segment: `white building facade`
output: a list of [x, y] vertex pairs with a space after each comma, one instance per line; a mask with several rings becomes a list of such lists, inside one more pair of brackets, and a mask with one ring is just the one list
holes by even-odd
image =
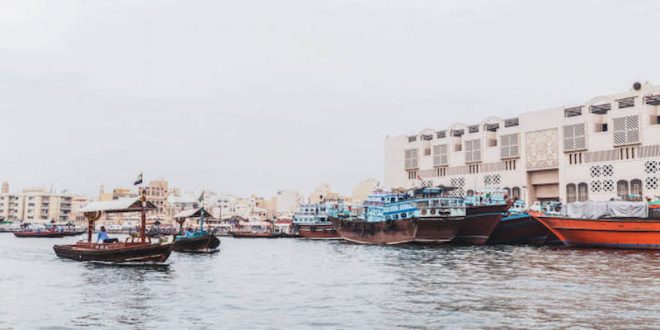
[[585, 200], [607, 200], [614, 197], [635, 194], [651, 197], [660, 195], [660, 86], [636, 83], [630, 91], [611, 95], [595, 97], [583, 104], [524, 113], [514, 118], [488, 118], [478, 123], [465, 124], [457, 123], [443, 129], [425, 129], [415, 134], [385, 138], [385, 185], [390, 188], [420, 186], [420, 180], [457, 187], [456, 193], [463, 195], [494, 189], [504, 189], [511, 196], [519, 196], [529, 202], [555, 200], [566, 202]]

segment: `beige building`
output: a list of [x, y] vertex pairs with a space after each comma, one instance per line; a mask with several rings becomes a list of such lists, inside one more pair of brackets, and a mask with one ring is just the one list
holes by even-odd
[[72, 203], [73, 197], [66, 194], [51, 193], [41, 188], [36, 189], [28, 189], [24, 190], [19, 194], [4, 193], [0, 194], [0, 217], [12, 221], [19, 221], [23, 220], [32, 223], [47, 223], [53, 220], [57, 222], [68, 221], [74, 216], [72, 213]]
[[297, 210], [302, 201], [302, 197], [301, 194], [294, 190], [282, 190], [277, 192], [273, 202], [274, 210], [276, 215], [287, 215], [292, 216]]
[[340, 194], [333, 192], [329, 184], [325, 183], [315, 188], [315, 189], [309, 196], [307, 201], [311, 204], [316, 204], [328, 200], [336, 200], [340, 198]]
[[488, 118], [480, 122], [464, 124], [457, 123], [441, 129], [426, 129], [414, 134], [385, 138], [385, 186], [390, 187], [410, 187], [421, 184], [421, 180], [438, 184], [456, 186], [458, 194], [470, 194], [478, 190], [503, 189], [528, 201], [559, 200], [566, 202], [581, 200], [604, 200], [633, 193], [648, 196], [660, 196], [660, 86], [636, 83], [630, 91], [592, 98], [583, 103], [524, 113], [514, 118]]
[[368, 196], [374, 192], [379, 185], [379, 182], [374, 179], [367, 179], [361, 181], [354, 187], [352, 191], [351, 202], [355, 205], [360, 205], [363, 201], [367, 199]]

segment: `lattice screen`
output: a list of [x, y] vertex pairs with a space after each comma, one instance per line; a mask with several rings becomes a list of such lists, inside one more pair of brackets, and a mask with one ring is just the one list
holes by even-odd
[[614, 175], [613, 165], [602, 165], [601, 168], [602, 175], [605, 177], [610, 177]]
[[602, 183], [602, 191], [606, 192], [610, 192], [613, 191], [614, 187], [614, 183], [613, 180], [604, 180]]
[[481, 159], [480, 143], [481, 141], [477, 139], [478, 140], [473, 140], [465, 141], [465, 161], [467, 162], [480, 161]]
[[627, 116], [629, 117], [613, 118], [613, 133], [614, 145], [622, 145], [638, 143], [640, 142], [639, 121], [639, 116]]
[[506, 135], [501, 135], [501, 146], [500, 150], [502, 159], [515, 157], [519, 157], [519, 134], [510, 134]]
[[417, 149], [408, 149], [406, 150], [405, 151], [405, 169], [416, 169], [418, 165], [418, 153]]
[[647, 177], [645, 181], [646, 185], [646, 189], [653, 190], [658, 189], [658, 185], [659, 181], [658, 177]]
[[450, 193], [450, 194], [454, 196], [461, 197], [465, 195], [464, 187], [465, 185], [465, 179], [462, 177], [458, 177], [454, 178], [450, 178], [450, 186], [457, 188]]
[[659, 166], [660, 164], [658, 161], [646, 161], [644, 165], [645, 172], [648, 174], [653, 174], [659, 172], [660, 170]]
[[591, 166], [590, 169], [590, 173], [591, 177], [599, 177], [601, 174], [601, 167], [596, 165], [597, 166]]
[[601, 181], [592, 181], [591, 186], [591, 191], [594, 192], [601, 192], [602, 186], [602, 185]]
[[495, 185], [499, 185], [501, 182], [501, 177], [499, 174], [496, 174], [492, 175], [485, 175], [484, 178], [484, 183], [486, 186]]
[[437, 145], [433, 147], [433, 160], [434, 166], [441, 166], [448, 165], [448, 146], [445, 144], [441, 145]]
[[569, 151], [582, 150], [586, 149], [586, 136], [585, 123], [569, 125], [563, 126], [563, 139], [564, 151]]

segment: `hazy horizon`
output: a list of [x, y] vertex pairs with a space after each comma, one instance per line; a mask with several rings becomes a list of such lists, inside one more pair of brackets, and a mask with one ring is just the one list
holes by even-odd
[[256, 194], [268, 197], [283, 189], [293, 189], [307, 195], [319, 184], [328, 183], [338, 192], [349, 193], [357, 182], [370, 177], [382, 182], [384, 136], [400, 135], [428, 128], [444, 128], [455, 122], [476, 123], [489, 116], [507, 117], [534, 110], [582, 103], [595, 96], [629, 90], [634, 81], [660, 83], [660, 72], [657, 68], [660, 35], [655, 33], [660, 21], [660, 3], [652, 1], [566, 1], [544, 2], [512, 1], [303, 1], [299, 0], [226, 2], [222, 1], [77, 1], [64, 2], [0, 1], [0, 104], [3, 159], [0, 163], [0, 181], [8, 181], [12, 191], [38, 186], [94, 196], [102, 183], [108, 191], [117, 186], [128, 187], [142, 170], [146, 181], [163, 178], [183, 190], [209, 189], [240, 195]]

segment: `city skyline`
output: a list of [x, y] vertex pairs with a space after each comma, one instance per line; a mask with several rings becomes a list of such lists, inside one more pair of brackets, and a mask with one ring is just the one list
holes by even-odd
[[652, 33], [660, 13], [657, 2], [559, 2], [534, 5], [516, 1], [417, 5], [404, 2], [387, 4], [367, 1], [353, 4], [329, 2], [320, 7], [299, 1], [230, 5], [203, 0], [196, 3], [171, 3], [152, 8], [147, 2], [123, 3], [72, 2], [65, 5], [53, 3], [14, 3], [0, 12], [0, 18], [7, 27], [0, 34], [5, 42], [0, 57], [0, 110], [4, 116], [0, 128], [5, 136], [0, 145], [8, 156], [0, 165], [0, 178], [18, 189], [41, 186], [94, 195], [102, 183], [108, 187], [128, 186], [141, 170], [147, 180], [163, 177], [185, 190], [213, 189], [241, 195], [258, 194], [270, 197], [283, 188], [306, 192], [327, 181], [337, 192], [348, 193], [358, 181], [372, 177], [383, 182], [383, 138], [418, 131], [421, 123], [432, 129], [491, 116], [508, 117], [532, 110], [580, 103], [591, 97], [626, 89], [633, 81], [659, 83], [660, 75], [652, 70], [660, 36]]

